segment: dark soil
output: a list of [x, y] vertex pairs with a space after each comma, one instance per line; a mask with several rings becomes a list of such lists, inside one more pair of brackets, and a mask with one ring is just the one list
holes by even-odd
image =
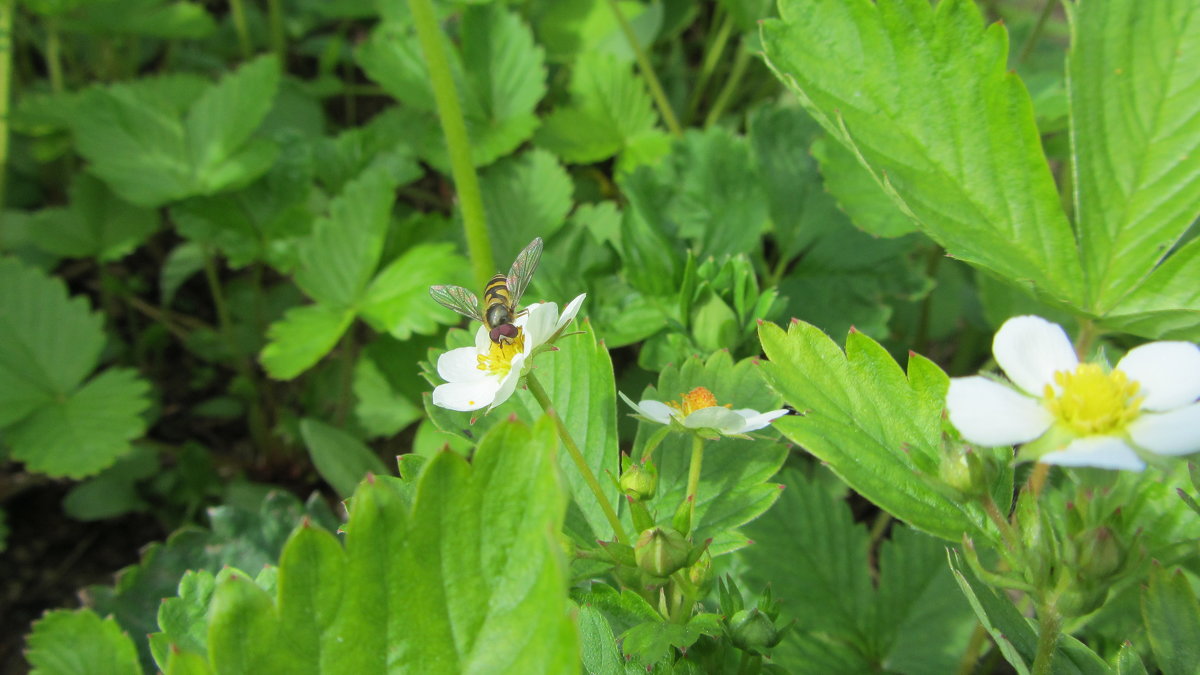
[[32, 623], [49, 609], [81, 607], [78, 591], [91, 584], [111, 584], [118, 570], [139, 560], [142, 546], [166, 536], [158, 520], [143, 513], [97, 522], [80, 522], [65, 516], [60, 505], [72, 483], [46, 483], [25, 490], [3, 504], [9, 529], [7, 548], [0, 556], [0, 674], [21, 674], [30, 671], [24, 655], [26, 637]]

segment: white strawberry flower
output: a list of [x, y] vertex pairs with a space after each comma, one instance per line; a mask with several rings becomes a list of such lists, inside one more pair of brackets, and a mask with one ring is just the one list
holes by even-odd
[[1141, 471], [1146, 465], [1139, 453], [1172, 456], [1200, 452], [1200, 347], [1185, 341], [1159, 341], [1131, 349], [1110, 372], [1098, 364], [1080, 363], [1063, 328], [1037, 316], [1022, 316], [1007, 320], [994, 337], [993, 351], [996, 361], [1016, 389], [983, 376], [952, 378], [947, 397], [948, 417], [966, 440], [985, 447], [1029, 443], [1021, 451], [1022, 457], [1052, 464]]
[[674, 421], [691, 430], [711, 429], [725, 435], [741, 435], [764, 428], [777, 418], [787, 414], [789, 410], [781, 409], [761, 413], [752, 409], [735, 409], [717, 404], [715, 396], [706, 387], [696, 387], [687, 394], [682, 395], [679, 403], [658, 401], [648, 399], [635, 403], [619, 391], [621, 398], [645, 419], [662, 424], [670, 424]]
[[447, 351], [439, 357], [437, 365], [438, 374], [447, 382], [434, 388], [432, 400], [435, 405], [457, 411], [471, 411], [487, 407], [489, 411], [507, 400], [514, 392], [531, 359], [541, 347], [554, 340], [575, 317], [586, 295], [582, 294], [571, 301], [559, 315], [557, 303], [532, 303], [513, 323], [520, 331], [510, 344], [501, 344], [490, 341], [487, 328], [480, 326], [475, 337], [475, 345]]

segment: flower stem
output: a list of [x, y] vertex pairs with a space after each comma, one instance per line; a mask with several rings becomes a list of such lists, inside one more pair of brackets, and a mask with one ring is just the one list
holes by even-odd
[[240, 51], [243, 59], [249, 59], [252, 54], [252, 50], [244, 6], [242, 0], [229, 0], [230, 11], [237, 36]]
[[693, 445], [689, 471], [686, 498], [690, 500], [689, 509], [689, 531], [696, 531], [695, 514], [698, 487], [701, 473], [703, 455], [703, 439], [698, 435], [693, 435]]
[[61, 41], [58, 26], [57, 19], [48, 19], [46, 28], [45, 58], [51, 89], [55, 93], [62, 93], [65, 88], [61, 54]]
[[1039, 632], [1037, 649], [1032, 669], [1033, 675], [1049, 675], [1052, 671], [1053, 658], [1061, 631], [1062, 619], [1053, 603], [1049, 602], [1041, 605], [1038, 612], [1039, 624]]
[[678, 137], [682, 136], [683, 132], [659, 80], [656, 75], [646, 53], [640, 44], [631, 25], [624, 15], [619, 6], [617, 0], [607, 0], [609, 8], [616, 19], [629, 45], [634, 52], [640, 71], [648, 86], [665, 124], [672, 135]]
[[472, 157], [470, 142], [432, 0], [408, 0], [417, 34], [424, 54], [443, 132], [445, 136], [452, 176], [457, 192], [462, 213], [468, 253], [477, 285], [482, 289], [493, 274], [494, 266], [482, 197]]
[[[0, 0], [0, 167], [7, 167], [9, 93], [12, 56], [12, 25], [15, 0]], [[0, 209], [4, 207], [5, 189], [4, 172], [0, 170]]]
[[559, 416], [554, 410], [548, 395], [534, 374], [530, 372], [525, 378], [529, 390], [547, 415], [552, 419], [558, 431], [559, 435], [571, 458], [596, 498], [604, 514], [613, 529], [616, 540], [621, 543], [628, 543], [621, 523], [614, 509], [605, 495], [600, 484], [577, 445]]
[[737, 45], [734, 63], [724, 84], [708, 113], [705, 119], [704, 128], [710, 127], [716, 123], [724, 112], [738, 86], [742, 84], [745, 71], [749, 64], [751, 55], [743, 45]]
[[1047, 478], [1050, 466], [1049, 464], [1036, 462], [1028, 480], [1027, 487], [1035, 497], [1039, 496], [1043, 488]]
[[733, 27], [732, 15], [723, 11], [722, 5], [716, 5], [716, 14], [720, 19], [720, 24], [715, 32], [710, 32], [710, 40], [706, 49], [700, 72], [689, 99], [685, 120], [692, 118], [696, 113], [706, 88], [724, 52]]
[[268, 0], [268, 20], [270, 31], [271, 48], [278, 57], [281, 64], [285, 64], [286, 54], [286, 38], [283, 20], [283, 11], [281, 5], [282, 0]]

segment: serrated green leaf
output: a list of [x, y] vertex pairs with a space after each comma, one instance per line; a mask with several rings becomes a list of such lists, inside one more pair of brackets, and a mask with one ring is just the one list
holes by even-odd
[[820, 165], [821, 174], [826, 188], [856, 227], [868, 233], [882, 237], [896, 237], [914, 231], [917, 226], [910, 217], [901, 210], [882, 189], [871, 173], [861, 164], [856, 156], [842, 144], [829, 138], [820, 138], [812, 145], [812, 154]]
[[1006, 69], [1007, 37], [1001, 24], [984, 29], [978, 8], [969, 0], [951, 0], [932, 7], [924, 1], [908, 0], [806, 2], [786, 0], [779, 4], [781, 19], [763, 22], [763, 41], [768, 63], [830, 135], [853, 148], [891, 197], [952, 255], [988, 269], [1060, 302], [1083, 306], [1082, 276], [1073, 236], [1042, 151], [1028, 95], [1017, 76]]
[[73, 675], [79, 673], [93, 673], [99, 675], [140, 675], [142, 671], [138, 662], [136, 650], [128, 635], [123, 633], [114, 619], [102, 619], [88, 608], [76, 611], [60, 610], [49, 612], [36, 622], [28, 639], [29, 648], [26, 654], [35, 675]]
[[165, 675], [209, 675], [213, 672], [202, 655], [193, 652], [177, 651], [171, 651], [165, 669]]
[[128, 202], [152, 208], [187, 196], [206, 195], [247, 184], [267, 170], [277, 153], [274, 144], [250, 137], [268, 111], [278, 85], [279, 63], [273, 56], [264, 56], [246, 65], [205, 89], [182, 116], [177, 103], [168, 101], [137, 85], [117, 85], [89, 90], [71, 123], [80, 153], [91, 163], [90, 169]]
[[[540, 43], [546, 47], [549, 61], [566, 62], [584, 58], [594, 53], [609, 54], [628, 64], [634, 61], [635, 56], [611, 8], [602, 0], [557, 0], [537, 4], [533, 6], [534, 16], [533, 21]], [[640, 45], [653, 44], [663, 22], [663, 12], [659, 2], [648, 4], [634, 0], [621, 0], [616, 4], [632, 28]]]
[[[461, 49], [445, 41], [471, 144], [472, 157], [476, 166], [484, 166], [511, 152], [532, 135], [539, 122], [534, 110], [545, 93], [544, 50], [534, 42], [531, 32], [518, 15], [502, 5], [469, 5], [462, 13], [459, 41]], [[426, 122], [433, 122], [436, 110], [423, 56], [415, 36], [408, 27], [384, 22], [379, 25], [355, 55], [369, 77], [396, 99], [420, 112]], [[424, 158], [442, 170], [449, 166], [445, 148], [441, 143], [419, 148]]]
[[142, 445], [135, 445], [130, 453], [92, 479], [73, 487], [63, 500], [63, 510], [74, 519], [86, 521], [111, 518], [133, 511], [146, 510], [149, 506], [137, 492], [137, 482], [154, 475], [160, 470], [160, 464], [154, 451]]
[[310, 297], [322, 304], [347, 309], [360, 299], [379, 262], [395, 196], [394, 184], [383, 171], [368, 171], [346, 185], [343, 191], [329, 204], [329, 216], [317, 219], [310, 237], [300, 247], [300, 265], [295, 276], [296, 283]]
[[[578, 668], [579, 649], [577, 629], [567, 612], [566, 571], [556, 540], [547, 534], [560, 529], [565, 510], [564, 494], [558, 483], [553, 426], [546, 420], [532, 430], [516, 422], [499, 426], [483, 440], [472, 464], [452, 453], [440, 454], [424, 466], [411, 507], [386, 481], [364, 482], [353, 497], [344, 548], [329, 535], [300, 527], [285, 548], [275, 600], [248, 580], [232, 579], [219, 585], [213, 602], [208, 645], [211, 662], [219, 672], [487, 672], [558, 673]], [[511, 639], [516, 635], [538, 635], [537, 641]]]
[[364, 294], [360, 306], [363, 319], [375, 329], [389, 334], [398, 340], [408, 340], [414, 333], [429, 334], [437, 332], [442, 326], [459, 322], [459, 316], [431, 301], [428, 289], [433, 284], [444, 283], [456, 277], [469, 263], [448, 244], [418, 244], [385, 266], [371, 282]]
[[685, 650], [690, 647], [704, 634], [712, 635], [711, 629], [700, 622], [690, 622], [684, 625], [668, 622], [659, 619], [632, 627], [622, 634], [622, 651], [638, 662], [649, 665], [665, 659], [674, 647]]
[[[759, 335], [769, 362], [762, 367], [767, 383], [802, 414], [777, 420], [776, 428], [823, 461], [860, 494], [916, 528], [952, 541], [959, 541], [965, 532], [976, 538], [991, 539], [993, 532], [979, 507], [959, 502], [936, 490], [921, 478], [918, 461], [928, 468], [936, 466], [938, 449], [941, 445], [941, 417], [944, 395], [926, 386], [916, 387], [880, 345], [861, 333], [850, 332], [845, 353], [819, 329], [802, 322], [793, 322], [786, 333], [773, 323], [760, 326]], [[948, 379], [941, 375], [942, 386], [948, 386]]]
[[1200, 9], [1190, 0], [1163, 1], [1151, 3], [1128, 0], [1097, 5], [1085, 2], [1067, 4], [1072, 21], [1071, 50], [1068, 64], [1078, 226], [1089, 295], [1088, 308], [1101, 316], [1117, 306], [1153, 270], [1200, 213], [1200, 99], [1195, 93], [1200, 84]]
[[615, 640], [612, 630], [607, 621], [599, 610], [589, 605], [578, 607], [583, 669], [589, 675], [626, 675], [628, 669]]
[[290, 308], [281, 320], [271, 324], [268, 330], [268, 343], [261, 352], [259, 359], [268, 374], [277, 379], [292, 379], [314, 365], [334, 347], [354, 319], [353, 310], [333, 308], [320, 304]]
[[1200, 263], [1200, 237], [1178, 249], [1157, 268], [1132, 292], [1104, 318], [1104, 323], [1111, 328], [1151, 338], [1176, 339], [1200, 342], [1200, 284], [1196, 283], [1195, 269]]
[[422, 417], [422, 411], [402, 393], [395, 390], [373, 359], [364, 354], [360, 357], [355, 365], [353, 388], [356, 400], [355, 416], [369, 437], [392, 436]]
[[314, 465], [323, 478], [344, 498], [350, 498], [358, 484], [368, 474], [387, 475], [387, 469], [375, 453], [358, 439], [346, 432], [312, 418], [305, 418], [300, 423], [301, 433]]
[[1200, 662], [1200, 605], [1190, 583], [1181, 569], [1170, 571], [1156, 563], [1150, 570], [1148, 586], [1143, 589], [1141, 597], [1141, 608], [1146, 630], [1157, 665], [1167, 675], [1182, 675], [1195, 672], [1196, 665]]
[[141, 415], [149, 406], [149, 385], [138, 377], [135, 371], [115, 368], [105, 371], [66, 397], [47, 403], [8, 430], [7, 442], [12, 446], [12, 457], [24, 462], [28, 469], [49, 475], [78, 478], [95, 473], [108, 466], [130, 450], [130, 441], [139, 437], [145, 432], [146, 425]]
[[542, 150], [534, 150], [517, 157], [507, 158], [493, 165], [481, 173], [480, 183], [496, 270], [507, 272], [517, 254], [536, 237], [548, 239], [561, 228], [572, 206], [573, 184], [569, 175], [552, 155]]
[[35, 217], [36, 227], [31, 230], [35, 243], [41, 248], [55, 255], [74, 258], [95, 257], [104, 262], [120, 259], [141, 245], [159, 226], [159, 217], [155, 212], [131, 205], [117, 198], [96, 178], [81, 173], [74, 177], [70, 191], [70, 208], [43, 209]]
[[818, 172], [818, 165], [811, 155], [798, 149], [809, 147], [820, 132], [818, 125], [802, 108], [778, 106], [762, 106], [750, 115], [747, 131], [760, 177], [767, 197], [774, 238], [780, 248], [779, 257], [782, 261], [790, 260], [801, 254], [824, 228], [824, 222], [841, 217], [834, 201], [825, 191]]
[[571, 104], [554, 109], [545, 119], [535, 138], [537, 144], [571, 163], [594, 163], [621, 153], [624, 148], [637, 142], [640, 137], [658, 133], [658, 115], [644, 84], [634, 73], [629, 63], [619, 61], [614, 55], [592, 52], [580, 56], [573, 64], [570, 88]]

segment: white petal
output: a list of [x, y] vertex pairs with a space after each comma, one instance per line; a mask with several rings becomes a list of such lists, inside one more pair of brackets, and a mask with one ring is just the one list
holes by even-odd
[[1181, 455], [1200, 451], [1200, 402], [1163, 413], [1143, 413], [1127, 427], [1131, 438], [1135, 444], [1154, 453], [1164, 455]]
[[642, 400], [635, 406], [642, 415], [656, 422], [663, 424], [668, 424], [672, 416], [673, 409], [661, 402], [653, 400]]
[[447, 382], [461, 382], [478, 380], [486, 376], [486, 371], [478, 369], [478, 351], [473, 347], [464, 347], [451, 350], [444, 353], [438, 359], [437, 368], [439, 376]]
[[1129, 351], [1115, 367], [1140, 384], [1139, 394], [1145, 397], [1141, 405], [1145, 410], [1164, 411], [1186, 405], [1200, 398], [1200, 347], [1188, 342], [1164, 341], [1142, 345]]
[[491, 342], [488, 330], [482, 324], [477, 331], [475, 337], [475, 345], [478, 352], [479, 353], [487, 354], [490, 349]]
[[743, 433], [757, 430], [766, 427], [773, 420], [788, 414], [789, 410], [783, 409], [776, 410], [760, 413], [751, 409], [740, 409], [733, 411], [745, 419], [745, 423], [742, 431]]
[[1129, 446], [1119, 438], [1103, 436], [1094, 436], [1074, 440], [1062, 450], [1051, 452], [1039, 458], [1039, 462], [1063, 466], [1082, 467], [1093, 467], [1107, 469], [1121, 469], [1139, 471], [1144, 470], [1145, 464]]
[[577, 296], [564, 308], [561, 315], [556, 323], [555, 331], [560, 330], [575, 318], [586, 296], [586, 292]]
[[1052, 423], [1052, 415], [1035, 399], [1029, 398], [1010, 388], [980, 376], [962, 378], [951, 378], [947, 398], [947, 406], [950, 420], [968, 441], [983, 446], [1000, 446], [1028, 442], [1042, 435]]
[[517, 386], [525, 360], [525, 354], [519, 354], [514, 356], [511, 362], [511, 368], [509, 372], [500, 382], [493, 401], [490, 406], [489, 410], [504, 403], [514, 392]]
[[436, 406], [458, 411], [467, 411], [480, 409], [492, 403], [496, 396], [500, 381], [494, 377], [487, 377], [481, 380], [470, 382], [449, 383], [437, 386], [432, 393], [432, 401]]
[[693, 429], [708, 428], [715, 429], [725, 434], [731, 434], [742, 433], [746, 425], [746, 421], [743, 416], [732, 410], [718, 405], [697, 410], [686, 416], [682, 422], [685, 427]]
[[557, 303], [549, 302], [547, 303], [536, 303], [528, 307], [523, 327], [526, 336], [525, 345], [525, 352], [529, 351], [545, 342], [554, 333], [558, 315]]
[[1045, 384], [1053, 384], [1053, 374], [1057, 371], [1072, 371], [1077, 366], [1078, 360], [1068, 337], [1062, 327], [1037, 316], [1021, 316], [1010, 319], [1003, 324], [994, 338], [993, 351], [997, 363], [1012, 382], [1026, 392], [1035, 396], [1042, 396]]

